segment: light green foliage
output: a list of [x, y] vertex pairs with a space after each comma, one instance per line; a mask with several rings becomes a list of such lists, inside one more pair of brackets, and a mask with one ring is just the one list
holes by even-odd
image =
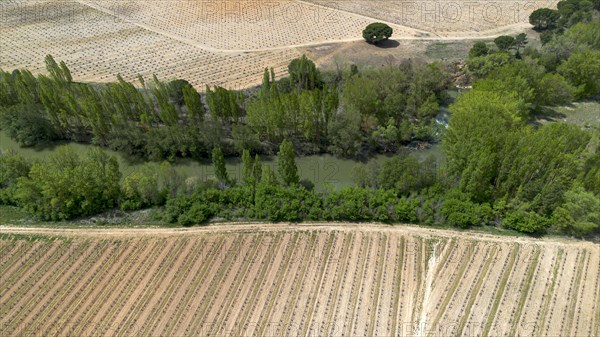
[[567, 60], [558, 67], [558, 72], [571, 82], [570, 83], [576, 87], [575, 94], [576, 98], [586, 98], [595, 96], [600, 93], [600, 51], [592, 50], [584, 50], [584, 51], [572, 54]]
[[260, 170], [261, 174], [260, 183], [264, 185], [270, 186], [273, 185], [277, 185], [278, 183], [276, 176], [271, 167], [266, 164], [263, 164]]
[[184, 86], [182, 89], [183, 99], [184, 103], [187, 108], [188, 118], [195, 123], [199, 125], [203, 122], [205, 113], [205, 109], [200, 96], [196, 90], [191, 86]]
[[214, 120], [218, 120], [224, 123], [238, 122], [242, 114], [243, 96], [242, 92], [237, 92], [232, 90], [228, 90], [222, 87], [217, 86], [212, 89], [208, 86], [206, 86], [206, 99], [209, 110]]
[[135, 210], [150, 207], [164, 203], [165, 195], [159, 191], [158, 180], [158, 171], [155, 165], [147, 164], [127, 175], [124, 180], [121, 187], [122, 193], [121, 209], [126, 210]]
[[536, 185], [541, 186], [546, 186], [554, 182], [564, 183], [573, 181], [577, 176], [582, 164], [582, 157], [590, 138], [589, 133], [582, 131], [576, 126], [568, 124], [548, 124], [535, 131], [527, 128], [510, 140], [504, 151], [499, 173], [496, 183], [500, 195], [515, 195], [520, 191]]
[[600, 227], [600, 198], [592, 193], [586, 191], [581, 187], [576, 187], [565, 193], [565, 200], [564, 204], [557, 208], [554, 212], [552, 219], [555, 226], [564, 233], [581, 236], [588, 235]]
[[467, 62], [467, 67], [470, 74], [477, 78], [483, 78], [495, 70], [496, 70], [509, 63], [511, 59], [510, 54], [503, 52], [499, 53], [496, 53], [485, 56], [474, 57], [469, 59]]
[[290, 141], [284, 140], [280, 145], [279, 151], [277, 155], [277, 169], [282, 182], [286, 186], [296, 185], [299, 181], [298, 168], [295, 161], [295, 157], [293, 145]]
[[60, 147], [48, 157], [47, 161], [33, 164], [28, 177], [18, 178], [17, 189], [15, 197], [19, 204], [29, 211], [44, 219], [68, 219], [95, 214], [116, 207], [120, 192], [119, 183], [121, 177], [118, 164], [115, 158], [96, 148], [90, 150], [81, 158], [68, 147]]
[[492, 195], [494, 179], [498, 176], [498, 167], [501, 160], [500, 156], [508, 139], [513, 136], [513, 129], [520, 121], [519, 111], [524, 111], [523, 103], [512, 95], [487, 91], [474, 90], [466, 94], [463, 94], [451, 108], [452, 116], [443, 142], [450, 172], [460, 176], [460, 186], [462, 191], [471, 195], [475, 200], [482, 201], [488, 200]]

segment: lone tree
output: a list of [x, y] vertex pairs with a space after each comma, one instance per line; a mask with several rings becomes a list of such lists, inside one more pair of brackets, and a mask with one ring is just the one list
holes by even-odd
[[393, 32], [392, 28], [386, 24], [377, 22], [378, 23], [373, 23], [368, 25], [363, 31], [363, 38], [368, 42], [373, 44], [377, 44], [382, 41], [389, 39]]
[[535, 30], [539, 31], [543, 31], [543, 30], [556, 28], [557, 23], [560, 18], [560, 15], [558, 11], [547, 8], [541, 8], [532, 12], [529, 18], [529, 22], [533, 25]]

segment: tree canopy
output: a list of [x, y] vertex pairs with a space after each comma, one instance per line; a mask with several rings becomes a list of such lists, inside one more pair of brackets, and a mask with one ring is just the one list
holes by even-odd
[[381, 42], [390, 38], [393, 33], [393, 29], [385, 23], [376, 22], [368, 25], [363, 31], [362, 34], [363, 38], [368, 42], [373, 44], [377, 44]]

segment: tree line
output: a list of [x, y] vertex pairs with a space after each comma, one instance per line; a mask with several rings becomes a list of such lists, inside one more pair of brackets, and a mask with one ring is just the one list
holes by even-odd
[[[548, 113], [548, 106], [572, 102], [576, 99], [597, 99], [600, 92], [600, 61], [597, 37], [598, 21], [574, 23], [538, 49], [522, 46], [501, 51], [499, 46], [475, 44], [466, 67], [473, 80], [471, 90], [463, 94], [450, 106], [450, 124], [441, 139], [446, 161], [431, 159], [420, 161], [398, 149], [398, 145], [416, 138], [427, 138], [430, 120], [443, 100], [447, 77], [439, 63], [421, 66], [408, 63], [383, 70], [353, 69], [340, 73], [320, 73], [311, 61], [301, 57], [290, 64], [290, 77], [276, 81], [271, 71], [265, 71], [263, 85], [251, 95], [215, 88], [207, 89], [205, 99], [183, 82], [177, 84], [185, 89], [170, 91], [178, 85], [154, 81], [140, 91], [124, 81], [98, 89], [73, 83], [66, 65], [51, 63], [50, 77], [36, 77], [25, 71], [2, 75], [13, 94], [1, 98], [11, 102], [3, 113], [27, 102], [40, 110], [25, 116], [43, 119], [49, 135], [97, 137], [81, 114], [71, 114], [82, 101], [74, 97], [87, 90], [98, 99], [87, 102], [113, 102], [114, 115], [107, 120], [93, 119], [96, 129], [111, 132], [115, 124], [126, 123], [145, 132], [165, 132], [164, 137], [191, 137], [181, 130], [181, 119], [186, 117], [186, 127], [202, 128], [211, 123], [221, 126], [205, 132], [242, 137], [244, 141], [204, 143], [202, 153], [212, 158], [215, 176], [207, 180], [180, 177], [167, 161], [160, 165], [148, 164], [125, 178], [120, 175], [117, 161], [97, 148], [80, 157], [67, 148], [60, 148], [44, 161], [31, 162], [14, 153], [0, 155], [0, 202], [20, 206], [45, 219], [72, 219], [119, 207], [125, 211], [162, 206], [164, 221], [186, 226], [205, 223], [214, 217], [229, 219], [256, 219], [274, 221], [360, 221], [405, 222], [466, 228], [492, 226], [530, 234], [557, 233], [580, 236], [600, 234], [600, 125], [582, 127], [565, 123], [538, 123], [538, 118]], [[311, 181], [299, 180], [295, 157], [300, 143], [311, 144], [315, 149], [348, 155], [370, 149], [398, 152], [394, 157], [381, 164], [359, 164], [353, 169], [354, 187], [316, 191]], [[231, 151], [241, 153], [243, 172], [240, 182], [228, 177], [224, 158]], [[277, 170], [261, 164], [259, 153], [264, 142], [275, 144], [277, 155]], [[57, 99], [56, 92], [43, 86], [49, 83], [59, 86], [58, 92], [74, 99]], [[60, 104], [61, 109], [45, 112], [44, 104]], [[151, 101], [153, 114], [141, 114]], [[171, 102], [183, 102], [179, 109]], [[96, 111], [106, 111], [99, 104]]]
[[45, 59], [48, 75], [35, 75], [26, 70], [16, 70], [10, 73], [0, 70], [0, 90], [4, 93], [0, 99], [0, 127], [24, 147], [59, 140], [89, 143], [148, 160], [161, 161], [180, 157], [209, 158], [213, 147], [221, 147], [226, 156], [240, 156], [244, 148], [259, 154], [274, 154], [283, 138], [288, 139], [305, 154], [329, 153], [351, 157], [366, 156], [373, 153], [393, 151], [402, 145], [414, 140], [432, 140], [435, 134], [433, 118], [445, 98], [444, 91], [449, 85], [449, 74], [441, 64], [422, 64], [407, 62], [401, 66], [378, 69], [352, 67], [322, 74], [306, 56], [290, 61], [288, 77], [276, 80], [272, 69], [265, 69], [262, 85], [255, 90], [238, 91], [207, 86], [201, 94], [185, 80], [161, 81], [155, 76], [149, 81], [138, 76], [139, 88], [117, 75], [117, 81], [109, 84], [88, 84], [75, 82], [65, 62], [58, 63], [49, 55]]

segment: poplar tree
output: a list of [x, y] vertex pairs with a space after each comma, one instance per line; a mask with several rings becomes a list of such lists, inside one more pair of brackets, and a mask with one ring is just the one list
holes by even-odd
[[281, 179], [285, 186], [290, 186], [295, 185], [299, 183], [298, 169], [295, 160], [295, 156], [294, 152], [293, 145], [290, 141], [284, 140], [280, 146], [280, 150], [277, 156], [278, 172]]

